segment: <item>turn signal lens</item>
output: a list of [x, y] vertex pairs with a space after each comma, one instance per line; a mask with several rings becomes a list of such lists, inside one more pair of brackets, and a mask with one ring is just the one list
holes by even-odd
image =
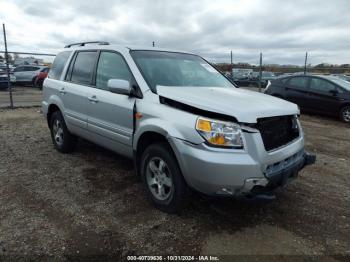
[[206, 132], [210, 132], [211, 130], [211, 125], [210, 121], [203, 119], [199, 118], [197, 122], [197, 130], [198, 130]]

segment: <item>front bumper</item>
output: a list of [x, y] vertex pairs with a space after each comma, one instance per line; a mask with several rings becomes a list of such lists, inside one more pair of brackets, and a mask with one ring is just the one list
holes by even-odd
[[283, 187], [298, 176], [298, 172], [308, 165], [315, 163], [316, 159], [316, 155], [301, 151], [296, 154], [280, 162], [275, 164], [268, 167], [265, 174], [266, 178], [258, 179], [247, 179], [240, 193], [243, 194], [252, 195], [264, 193], [269, 192], [278, 187]]
[[252, 134], [245, 137], [245, 143], [250, 150], [228, 150], [209, 147], [204, 144], [195, 145], [176, 138], [170, 138], [169, 141], [173, 148], [180, 165], [181, 170], [188, 185], [198, 191], [208, 195], [237, 196], [257, 194], [265, 190], [267, 191], [279, 186], [283, 186], [296, 177], [299, 171], [308, 164], [312, 164], [315, 160], [315, 156], [310, 155], [304, 152], [304, 145], [303, 136], [292, 143], [284, 147], [273, 152], [266, 152], [262, 145], [261, 136], [256, 134]]

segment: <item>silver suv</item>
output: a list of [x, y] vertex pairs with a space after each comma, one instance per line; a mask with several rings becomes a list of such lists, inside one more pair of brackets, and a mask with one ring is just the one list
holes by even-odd
[[208, 62], [199, 56], [189, 53], [152, 48], [138, 48], [110, 45], [105, 42], [86, 42], [66, 46], [56, 57], [48, 77], [44, 82], [42, 107], [50, 129], [53, 143], [56, 149], [64, 153], [70, 152], [74, 147], [79, 136], [134, 160], [136, 172], [141, 178], [148, 196], [158, 208], [169, 213], [176, 212], [183, 206], [191, 189], [213, 196], [249, 196], [264, 195], [296, 178], [299, 170], [315, 161], [315, 156], [307, 154], [304, 150], [304, 136], [298, 119], [299, 109], [295, 104], [270, 96], [237, 88]]

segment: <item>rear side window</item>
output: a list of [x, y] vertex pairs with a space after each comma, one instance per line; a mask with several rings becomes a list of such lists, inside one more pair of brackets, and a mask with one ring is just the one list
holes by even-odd
[[308, 78], [306, 77], [294, 77], [290, 79], [288, 83], [289, 83], [289, 85], [298, 89], [306, 89], [307, 87]]
[[96, 76], [96, 87], [98, 88], [107, 90], [107, 84], [108, 80], [113, 79], [117, 79], [126, 80], [131, 83], [132, 79], [132, 75], [127, 65], [122, 56], [116, 53], [110, 52], [101, 52], [98, 64]]
[[56, 79], [60, 79], [62, 72], [67, 61], [71, 53], [71, 51], [65, 51], [60, 53], [56, 56], [49, 74], [49, 78]]
[[92, 84], [92, 81], [97, 52], [93, 51], [82, 51], [77, 54], [75, 62], [73, 68], [72, 72], [71, 81], [75, 83], [86, 84]]

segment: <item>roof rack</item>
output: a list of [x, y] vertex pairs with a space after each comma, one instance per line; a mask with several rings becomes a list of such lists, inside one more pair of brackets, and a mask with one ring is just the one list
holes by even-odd
[[66, 45], [64, 48], [69, 48], [73, 46], [85, 46], [87, 44], [92, 44], [105, 45], [109, 45], [109, 42], [103, 41], [90, 41], [86, 42], [74, 43]]

